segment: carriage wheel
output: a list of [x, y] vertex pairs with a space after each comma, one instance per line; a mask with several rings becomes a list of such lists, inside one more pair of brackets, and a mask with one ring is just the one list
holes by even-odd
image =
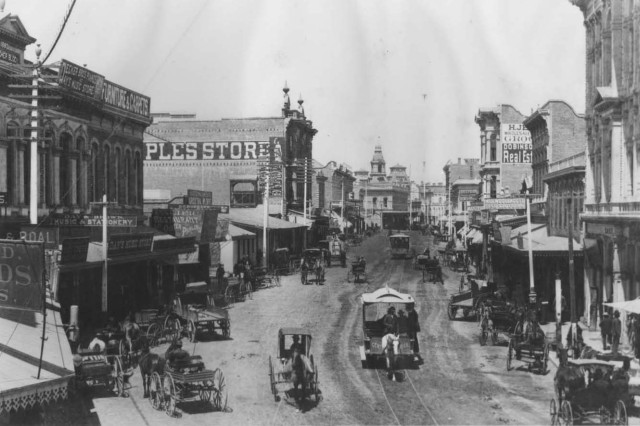
[[186, 330], [188, 338], [190, 342], [195, 342], [196, 340], [196, 329], [197, 331], [195, 324], [193, 320], [189, 320], [186, 326]]
[[247, 282], [246, 285], [245, 289], [246, 297], [251, 300], [253, 299], [253, 290], [251, 282]]
[[562, 402], [558, 419], [562, 419], [562, 424], [567, 425], [573, 425], [573, 415], [571, 406], [570, 402], [566, 400]]
[[146, 335], [150, 347], [156, 346], [161, 335], [161, 328], [159, 324], [155, 323], [153, 323], [148, 327]]
[[177, 397], [175, 384], [171, 376], [165, 373], [163, 383], [164, 407], [165, 413], [171, 417], [173, 417], [175, 413], [176, 407], [176, 397]]
[[510, 371], [512, 367], [512, 360], [514, 353], [514, 342], [512, 338], [511, 339], [510, 337], [508, 346], [507, 363], [507, 371]]
[[274, 372], [273, 371], [273, 361], [271, 361], [271, 355], [269, 355], [269, 382], [271, 385], [271, 393], [273, 396], [273, 398], [277, 403], [280, 398], [278, 396], [278, 390], [276, 387], [276, 377]]
[[620, 425], [628, 425], [628, 418], [627, 414], [626, 407], [623, 401], [617, 400], [615, 405], [613, 419], [613, 424]]
[[235, 286], [228, 286], [225, 290], [224, 296], [226, 305], [228, 306], [232, 306], [232, 305], [235, 300], [235, 298], [233, 292], [233, 287]]
[[455, 319], [457, 311], [457, 307], [453, 306], [450, 302], [447, 310], [450, 321], [451, 320]]
[[210, 386], [203, 386], [203, 387], [199, 389], [198, 394], [199, 400], [203, 402], [208, 402], [212, 404], [213, 403], [212, 398], [213, 393]]
[[114, 381], [115, 387], [114, 391], [115, 391], [117, 396], [124, 396], [124, 374], [121, 361], [120, 362], [120, 357], [116, 356], [114, 359], [113, 365], [112, 376]]
[[553, 426], [557, 425], [557, 420], [558, 422], [557, 416], [558, 414], [556, 398], [550, 400], [549, 413], [550, 413], [551, 425]]
[[214, 374], [212, 392], [212, 404], [214, 408], [219, 411], [223, 411], [226, 410], [227, 404], [227, 394], [226, 383], [224, 375], [220, 369], [215, 369]]
[[151, 376], [149, 386], [149, 401], [152, 407], [156, 410], [160, 410], [162, 407], [162, 403], [164, 399], [163, 389], [162, 384], [161, 378], [158, 372], [154, 372]]

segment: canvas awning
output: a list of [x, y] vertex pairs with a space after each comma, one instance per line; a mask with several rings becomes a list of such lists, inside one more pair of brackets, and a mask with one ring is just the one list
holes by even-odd
[[[559, 236], [549, 236], [547, 230], [547, 225], [532, 224], [531, 244], [534, 255], [565, 255], [568, 251], [568, 238]], [[529, 247], [529, 236], [526, 224], [511, 230], [511, 240], [509, 245], [502, 245], [503, 248], [527, 255]], [[574, 255], [578, 256], [582, 256], [582, 245], [574, 239], [573, 245]], [[521, 234], [522, 240], [522, 247], [518, 247], [518, 235]]]
[[633, 300], [620, 302], [614, 302], [604, 303], [604, 305], [608, 306], [631, 313], [640, 314], [640, 298], [638, 298]]
[[362, 294], [362, 304], [371, 303], [414, 303], [414, 299], [411, 295], [407, 294], [401, 293], [387, 286], [385, 286], [371, 293], [366, 293]]
[[29, 409], [36, 405], [48, 404], [67, 397], [67, 389], [69, 381], [75, 375], [71, 349], [59, 313], [48, 299], [45, 332], [45, 340], [40, 377], [38, 378], [42, 332], [44, 315], [40, 312], [5, 309], [0, 310], [0, 415], [21, 409]]

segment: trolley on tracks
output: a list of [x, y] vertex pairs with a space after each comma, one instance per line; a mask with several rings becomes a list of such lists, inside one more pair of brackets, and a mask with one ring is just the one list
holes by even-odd
[[550, 409], [551, 425], [557, 425], [564, 424], [571, 425], [576, 421], [585, 421], [598, 416], [601, 424], [628, 425], [627, 404], [633, 404], [633, 398], [629, 395], [627, 371], [616, 369], [616, 363], [592, 359], [566, 360], [566, 364], [560, 366], [554, 380], [556, 388], [556, 398], [550, 400]]
[[[386, 286], [371, 293], [363, 293], [361, 297], [363, 321], [363, 344], [359, 347], [362, 365], [368, 368], [376, 365], [378, 361], [385, 358], [383, 350], [382, 342], [385, 332], [383, 319], [390, 307], [394, 307], [396, 311], [403, 310], [409, 305], [415, 305], [415, 300], [411, 295], [402, 293]], [[401, 363], [412, 363], [414, 359], [413, 349], [414, 343], [413, 338], [401, 333], [399, 339], [398, 352], [395, 358]]]
[[407, 259], [410, 254], [410, 239], [409, 235], [405, 234], [394, 234], [389, 236], [389, 240], [391, 256], [392, 259], [395, 258]]
[[[200, 333], [216, 334], [226, 338], [230, 338], [230, 321], [228, 311], [222, 308], [216, 307], [213, 302], [213, 298], [206, 292], [194, 290], [177, 295], [173, 301], [173, 308], [178, 317], [181, 332], [180, 335], [186, 335], [191, 342], [195, 341]], [[204, 285], [206, 290], [206, 284], [202, 281], [200, 288]], [[192, 285], [199, 283], [193, 283], [189, 288], [199, 287]]]
[[[311, 346], [312, 336], [309, 330], [304, 328], [281, 328], [278, 333], [278, 338], [277, 355], [274, 359], [269, 355], [269, 366], [270, 390], [276, 402], [280, 401], [280, 393], [285, 384], [287, 388], [281, 392], [287, 401], [292, 398], [305, 400], [307, 396], [313, 395], [317, 404], [321, 398], [321, 393], [319, 389], [319, 382], [318, 369], [311, 351]], [[293, 370], [293, 355], [292, 346], [294, 342], [294, 336], [297, 336], [299, 340], [298, 345], [303, 362], [307, 363], [305, 377], [301, 389], [302, 395], [294, 395], [299, 390], [290, 387], [294, 384], [292, 378]]]

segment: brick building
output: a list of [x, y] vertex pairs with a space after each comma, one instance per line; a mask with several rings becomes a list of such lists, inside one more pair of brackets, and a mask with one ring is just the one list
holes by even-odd
[[531, 163], [531, 137], [529, 131], [523, 124], [526, 117], [509, 105], [503, 104], [493, 108], [481, 108], [474, 119], [480, 128], [481, 153], [480, 164], [480, 177], [482, 181], [482, 190], [484, 198], [498, 198], [519, 192], [523, 178], [532, 174]]
[[532, 211], [540, 210], [544, 215], [544, 208], [547, 204], [547, 188], [544, 182], [545, 177], [549, 171], [549, 164], [583, 152], [586, 147], [585, 117], [576, 113], [570, 105], [560, 100], [550, 100], [524, 120], [525, 127], [530, 131], [532, 140], [532, 178], [533, 188], [532, 193], [540, 196], [532, 200]]
[[[637, 90], [640, 85], [640, 48], [636, 38], [640, 32], [636, 2], [617, 0], [571, 0], [580, 9], [584, 16], [586, 52], [586, 95], [587, 143], [585, 209], [582, 219], [585, 225], [585, 288], [589, 289], [585, 296], [594, 299], [600, 316], [603, 308], [602, 303], [609, 301], [618, 302], [636, 299], [640, 294], [640, 139], [639, 113], [640, 95]], [[596, 322], [595, 314], [590, 321]], [[591, 306], [590, 299], [584, 303]]]
[[[241, 197], [246, 207], [262, 203], [261, 192], [265, 186], [265, 160], [270, 162], [270, 203], [281, 203], [283, 216], [289, 209], [303, 211], [304, 184], [303, 167], [304, 161], [312, 158], [312, 140], [317, 131], [305, 116], [301, 98], [298, 110], [291, 109], [288, 94], [289, 89], [284, 87], [285, 98], [281, 117], [225, 119], [201, 121], [191, 117], [173, 117], [169, 114], [158, 114], [145, 135], [144, 171], [147, 189], [169, 189], [173, 197], [185, 194], [187, 189], [195, 189], [213, 192], [213, 204], [235, 204]], [[308, 180], [307, 199], [312, 199], [312, 184]]]

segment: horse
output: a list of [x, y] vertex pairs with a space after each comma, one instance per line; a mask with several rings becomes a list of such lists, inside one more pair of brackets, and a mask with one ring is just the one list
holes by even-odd
[[315, 264], [313, 269], [314, 269], [316, 279], [316, 283], [318, 284], [324, 281], [325, 270], [324, 266], [320, 260], [321, 259], [316, 259]]
[[143, 398], [149, 397], [149, 387], [152, 375], [155, 371], [161, 376], [163, 375], [168, 355], [170, 352], [180, 347], [177, 343], [177, 340], [174, 340], [165, 352], [164, 357], [158, 354], [151, 353], [148, 344], [142, 348], [142, 354], [138, 360], [138, 364], [143, 384]]
[[[302, 401], [306, 399], [306, 390], [309, 376], [314, 373], [310, 365], [308, 359], [300, 353], [299, 349], [295, 348], [291, 359], [287, 364], [285, 368], [285, 372], [289, 372], [291, 374], [290, 378], [294, 388], [294, 393], [296, 404], [299, 408]], [[301, 392], [297, 391], [300, 387]]]
[[554, 377], [554, 389], [556, 397], [561, 403], [567, 393], [574, 394], [576, 391], [585, 387], [584, 374], [581, 368], [578, 366], [569, 365], [568, 360], [569, 359], [567, 349], [563, 348], [558, 351], [559, 361], [559, 366]]
[[385, 356], [387, 372], [388, 377], [393, 379], [394, 382], [395, 380], [396, 354], [398, 353], [399, 341], [398, 336], [392, 333], [388, 333], [383, 337], [382, 342], [383, 351]]

